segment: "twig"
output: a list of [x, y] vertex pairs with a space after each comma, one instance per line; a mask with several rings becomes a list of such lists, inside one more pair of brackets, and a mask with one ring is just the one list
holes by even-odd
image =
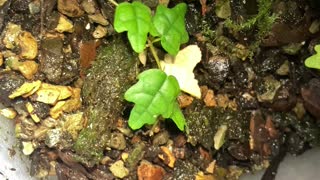
[[116, 6], [120, 5], [114, 0], [108, 0], [108, 1]]

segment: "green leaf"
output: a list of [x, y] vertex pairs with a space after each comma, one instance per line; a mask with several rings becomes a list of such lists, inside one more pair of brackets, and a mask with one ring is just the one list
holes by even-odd
[[182, 113], [178, 103], [176, 102], [174, 106], [173, 112], [170, 118], [171, 118], [180, 130], [183, 131], [186, 123], [183, 113]]
[[136, 2], [131, 3], [131, 4], [126, 2], [118, 5], [115, 12], [114, 24], [114, 28], [117, 32], [121, 32], [128, 31], [127, 35], [131, 45], [135, 52], [140, 53], [144, 50], [147, 39], [147, 36], [149, 32], [151, 25], [151, 10], [145, 5], [140, 2], [134, 1]]
[[170, 9], [162, 5], [159, 5], [156, 10], [155, 16], [153, 18], [153, 25], [155, 26], [150, 29], [150, 32], [152, 36], [160, 36], [161, 40], [161, 44], [162, 46], [168, 53], [172, 55], [176, 55], [178, 52], [181, 44], [188, 42], [189, 38], [188, 34], [185, 27], [185, 22], [184, 17], [186, 13], [187, 7], [186, 3], [181, 3]]
[[314, 49], [315, 49], [316, 52], [317, 53], [309, 57], [305, 60], [305, 66], [309, 68], [311, 68], [320, 69], [320, 45], [316, 45]]
[[[129, 121], [129, 126], [133, 129], [137, 129], [141, 128], [145, 123], [150, 125], [155, 123], [158, 116], [161, 115], [165, 118], [170, 118], [173, 114], [176, 119], [181, 119], [181, 114], [177, 114], [179, 113], [176, 106], [176, 98], [180, 91], [179, 85], [176, 79], [172, 76], [168, 76], [162, 71], [158, 69], [150, 69], [143, 72], [138, 76], [139, 81], [128, 90], [127, 91], [124, 96], [127, 101], [134, 102], [135, 105], [130, 114]], [[178, 124], [177, 124], [180, 130], [183, 125]]]

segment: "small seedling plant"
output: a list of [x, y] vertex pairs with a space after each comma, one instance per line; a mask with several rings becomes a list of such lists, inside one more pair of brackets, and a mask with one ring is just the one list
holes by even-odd
[[176, 99], [180, 92], [179, 83], [175, 77], [167, 74], [161, 70], [160, 61], [153, 45], [153, 43], [160, 41], [161, 45], [165, 51], [174, 56], [179, 52], [181, 44], [188, 42], [189, 38], [187, 31], [186, 33], [184, 18], [187, 8], [186, 3], [181, 3], [170, 9], [162, 5], [158, 5], [153, 17], [149, 7], [140, 2], [136, 1], [131, 3], [126, 2], [117, 4], [114, 21], [114, 29], [119, 33], [127, 31], [127, 36], [132, 47], [135, 52], [142, 53], [148, 47], [149, 47], [159, 69], [150, 69], [145, 71], [138, 75], [138, 82], [127, 90], [124, 97], [127, 101], [136, 103], [131, 111], [128, 123], [131, 128], [135, 130], [140, 128], [146, 124], [151, 125], [157, 123], [159, 116], [172, 119], [179, 129], [183, 131], [185, 127], [185, 119]]

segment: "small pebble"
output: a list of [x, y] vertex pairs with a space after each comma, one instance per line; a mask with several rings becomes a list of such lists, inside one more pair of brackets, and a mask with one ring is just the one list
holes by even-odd
[[92, 35], [93, 35], [94, 38], [99, 39], [105, 37], [107, 34], [108, 33], [107, 28], [100, 25], [98, 25], [95, 29]]
[[124, 150], [126, 147], [126, 141], [124, 135], [120, 133], [114, 132], [116, 133], [112, 133], [111, 137], [110, 144], [109, 146], [114, 149], [119, 150]]
[[117, 161], [111, 165], [109, 169], [115, 177], [116, 177], [121, 179], [129, 175], [129, 170], [124, 166], [124, 162], [121, 160], [119, 160]]
[[164, 179], [164, 175], [166, 174], [165, 170], [161, 167], [153, 164], [147, 161], [143, 160], [139, 166], [137, 170], [138, 179], [141, 180], [160, 180]]
[[169, 133], [167, 131], [163, 131], [155, 135], [153, 139], [152, 144], [158, 146], [158, 145], [162, 145], [166, 144], [169, 138]]

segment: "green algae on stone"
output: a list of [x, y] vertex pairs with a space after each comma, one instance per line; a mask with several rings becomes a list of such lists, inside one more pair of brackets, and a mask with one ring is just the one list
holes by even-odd
[[215, 108], [208, 108], [202, 103], [198, 101], [194, 101], [192, 105], [186, 109], [185, 114], [186, 121], [188, 129], [187, 134], [189, 142], [193, 145], [200, 144], [204, 147], [208, 149], [212, 149], [214, 142], [214, 136], [218, 130], [221, 125], [226, 125], [228, 128], [225, 139], [226, 144], [229, 139], [245, 142], [249, 136], [249, 122], [250, 114], [249, 112], [235, 111], [229, 109]]
[[142, 142], [135, 144], [134, 149], [132, 149], [126, 161], [126, 167], [127, 167], [131, 170], [138, 164], [143, 157], [145, 153], [145, 149], [146, 145]]
[[236, 43], [234, 42], [230, 39], [225, 36], [221, 35], [218, 35], [215, 40], [215, 42], [221, 52], [223, 52], [231, 58], [235, 58], [234, 57], [244, 60], [252, 58], [254, 52], [248, 47], [245, 46], [239, 43]]
[[[271, 30], [278, 16], [272, 12], [272, 8], [273, 0], [256, 0], [258, 9], [254, 6], [250, 7], [246, 7], [245, 4], [240, 1], [231, 3], [231, 8], [233, 11], [231, 12], [232, 16], [224, 21], [224, 25], [233, 36], [237, 39], [242, 38], [239, 34], [247, 34], [244, 36], [250, 37], [250, 44], [243, 44], [241, 48], [235, 46], [235, 51], [231, 47], [232, 51], [227, 52], [227, 54], [236, 54], [244, 57], [240, 58], [243, 60], [247, 59], [243, 55], [249, 53], [247, 57], [251, 60], [253, 59], [253, 55], [257, 52], [261, 43]], [[256, 11], [257, 10], [256, 14], [252, 15], [248, 12], [252, 11]], [[237, 7], [232, 7], [233, 6], [239, 6]], [[232, 41], [231, 39], [228, 41]]]
[[125, 43], [120, 37], [111, 37], [113, 38], [108, 45], [103, 45], [99, 50], [98, 55], [87, 75], [85, 79], [82, 91], [83, 99], [83, 103], [86, 109], [85, 114], [88, 120], [88, 124], [86, 128], [82, 130], [75, 144], [74, 148], [78, 155], [87, 162], [96, 163], [102, 158], [103, 152], [110, 140], [111, 136], [111, 132], [115, 127], [116, 120], [121, 116], [124, 109], [124, 101], [123, 96], [125, 91], [134, 83], [136, 76], [136, 67], [137, 57], [129, 45]]
[[179, 159], [178, 159], [175, 164], [175, 165], [173, 173], [173, 179], [194, 179], [194, 176], [199, 172], [199, 168], [193, 164], [189, 161], [183, 161]]

